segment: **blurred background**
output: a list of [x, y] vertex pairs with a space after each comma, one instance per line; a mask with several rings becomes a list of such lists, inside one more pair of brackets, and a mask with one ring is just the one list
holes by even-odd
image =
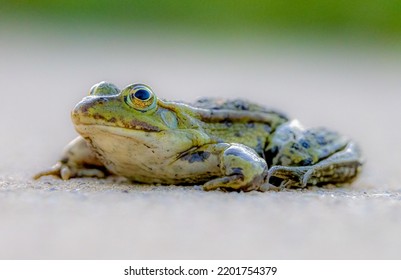
[[123, 33], [179, 31], [197, 36], [202, 35], [224, 37], [250, 35], [258, 37], [272, 34], [293, 35], [300, 37], [309, 34], [315, 37], [328, 38], [335, 36], [345, 37], [350, 36], [360, 39], [378, 40], [382, 41], [389, 40], [399, 37], [401, 30], [401, 21], [400, 17], [401, 7], [400, 1], [394, 0], [383, 1], [375, 0], [336, 1], [332, 0], [324, 1], [315, 0], [311, 1], [271, 1], [253, 0], [249, 1], [231, 0], [180, 1], [174, 0], [157, 1], [153, 0], [137, 0], [133, 1], [123, 0], [114, 1], [100, 0], [72, 1], [63, 0], [55, 1], [38, 0], [34, 1], [22, 0], [2, 1], [2, 18], [8, 20], [21, 23], [27, 23], [34, 21], [48, 25], [56, 25], [72, 30], [78, 27], [86, 29], [101, 30], [105, 28]]
[[[130, 258], [143, 256], [165, 258], [171, 257], [236, 258], [384, 258], [399, 257], [400, 250], [393, 243], [400, 231], [393, 222], [399, 221], [401, 132], [399, 123], [401, 119], [401, 1], [393, 0], [322, 0], [278, 1], [247, 0], [192, 1], [116, 0], [57, 1], [45, 0], [2, 0], [0, 6], [0, 184], [1, 196], [0, 227], [3, 257], [77, 257]], [[176, 191], [141, 197], [141, 189], [134, 191], [137, 196], [133, 205], [130, 196], [106, 198], [87, 195], [93, 191], [114, 189], [105, 182], [82, 181], [62, 182], [48, 179], [38, 182], [31, 181], [32, 174], [54, 164], [65, 144], [77, 135], [68, 116], [71, 108], [87, 94], [92, 85], [103, 80], [112, 82], [121, 88], [133, 82], [147, 83], [163, 99], [193, 101], [200, 96], [241, 97], [281, 110], [307, 126], [326, 126], [354, 138], [362, 147], [366, 161], [364, 173], [351, 189], [369, 196], [355, 203], [359, 196], [341, 190], [332, 197], [312, 193], [301, 198], [294, 194], [270, 194], [266, 197], [254, 194], [224, 197], [225, 204], [221, 206], [222, 194], [195, 194], [185, 199]], [[118, 243], [100, 252], [99, 244], [108, 237]], [[213, 229], [224, 232], [229, 227], [231, 235], [215, 240]], [[200, 214], [188, 218], [187, 213], [214, 208], [216, 213]], [[133, 254], [126, 245], [128, 238], [139, 249]], [[171, 243], [167, 246], [157, 232], [169, 236]], [[126, 225], [124, 219], [136, 219], [136, 226]], [[182, 241], [177, 239], [178, 228], [186, 234]], [[278, 241], [273, 247], [264, 242], [269, 239]], [[77, 195], [65, 200], [64, 191]], [[263, 213], [277, 213], [266, 221]], [[322, 230], [309, 235], [308, 227]], [[204, 237], [214, 241], [204, 246]], [[159, 250], [151, 245], [155, 243], [165, 247]], [[306, 204], [309, 214], [301, 217]], [[367, 207], [372, 198], [379, 200]], [[160, 222], [159, 228], [149, 221]], [[242, 228], [236, 228], [237, 224], [247, 224]], [[88, 204], [79, 204], [87, 198]], [[114, 238], [122, 232], [123, 238]]]
[[[113, 82], [121, 87], [134, 82], [148, 83], [162, 98], [190, 101], [202, 96], [244, 97], [280, 109], [308, 126], [329, 126], [358, 140], [367, 152], [368, 158], [373, 158], [375, 169], [387, 164], [385, 177], [390, 180], [400, 173], [399, 167], [388, 163], [401, 153], [399, 135], [392, 135], [399, 122], [400, 87], [401, 1], [394, 0], [342, 1], [239, 1], [235, 0], [205, 1], [127, 1], [123, 0], [51, 1], [3, 1], [0, 10], [0, 75], [2, 85], [2, 122], [12, 137], [6, 137], [2, 152], [10, 155], [4, 168], [19, 170], [19, 162], [12, 161], [16, 139], [33, 152], [21, 154], [25, 157], [39, 158], [34, 152], [44, 153], [39, 146], [51, 137], [58, 137], [38, 163], [40, 167], [54, 160], [50, 155], [56, 154], [75, 133], [69, 118], [69, 111], [87, 92], [92, 85], [102, 80]], [[31, 140], [27, 142], [25, 136], [28, 130]], [[24, 124], [30, 119], [29, 128]], [[63, 133], [55, 133], [62, 128]], [[381, 177], [376, 183], [383, 182]]]

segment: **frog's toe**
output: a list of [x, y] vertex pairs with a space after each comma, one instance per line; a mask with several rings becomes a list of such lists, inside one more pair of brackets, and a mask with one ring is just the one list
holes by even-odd
[[104, 171], [98, 169], [92, 168], [94, 169], [88, 168], [87, 169], [83, 169], [77, 170], [77, 174], [76, 177], [91, 177], [102, 178], [106, 177], [106, 175]]
[[304, 187], [303, 182], [304, 175], [305, 175], [311, 167], [301, 167], [279, 166], [273, 166], [268, 170], [268, 174], [263, 189], [269, 189], [272, 185], [276, 189], [280, 189], [296, 187]]
[[203, 190], [208, 191], [215, 190], [219, 189], [226, 192], [235, 191], [239, 192], [242, 191], [247, 192], [255, 190], [264, 191], [260, 189], [264, 178], [263, 176], [259, 176], [251, 182], [246, 183], [243, 175], [232, 175], [228, 176], [211, 180], [203, 185]]
[[264, 192], [269, 191], [281, 191], [285, 189], [289, 189], [291, 188], [298, 187], [301, 185], [297, 182], [292, 180], [288, 180], [282, 180], [279, 184], [275, 184], [277, 185], [267, 182], [266, 182], [259, 187], [258, 191]]
[[236, 191], [238, 192], [242, 191], [247, 192], [251, 191], [256, 190], [260, 191], [260, 188], [264, 178], [263, 176], [258, 176], [251, 182], [246, 183], [243, 175], [232, 175], [228, 176], [211, 180], [203, 185], [203, 190], [208, 191], [216, 190], [218, 189], [222, 191], [229, 192]]
[[40, 172], [33, 176], [33, 179], [37, 180], [38, 179], [45, 176], [55, 176], [60, 178], [64, 180], [68, 180], [75, 177], [92, 177], [103, 178], [106, 176], [105, 172], [99, 169], [95, 168], [88, 168], [72, 166], [61, 162], [57, 162], [54, 166], [47, 170]]
[[33, 177], [34, 180], [40, 179], [41, 177], [48, 176], [55, 176], [60, 178], [61, 177], [62, 163], [60, 162], [58, 162], [49, 169], [36, 173]]
[[60, 169], [60, 176], [63, 180], [67, 180], [71, 178], [74, 175], [70, 167], [65, 165], [62, 165]]
[[203, 190], [208, 191], [220, 189], [228, 190], [231, 189], [231, 190], [240, 189], [243, 181], [243, 176], [239, 175], [232, 175], [230, 176], [226, 176], [221, 178], [217, 178], [210, 181], [209, 181], [203, 185]]
[[267, 183], [262, 184], [259, 188], [258, 190], [262, 192], [273, 191], [278, 191], [282, 190], [282, 188], [278, 186], [276, 186], [270, 183], [266, 182]]
[[102, 178], [106, 177], [106, 176], [105, 172], [99, 169], [81, 166], [70, 166], [66, 164], [62, 164], [60, 171], [60, 176], [63, 180], [67, 180], [71, 178], [78, 177], [89, 177]]

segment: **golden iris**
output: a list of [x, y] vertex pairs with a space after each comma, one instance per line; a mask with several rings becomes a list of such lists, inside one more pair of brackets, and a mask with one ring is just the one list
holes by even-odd
[[144, 85], [136, 85], [129, 91], [128, 100], [129, 105], [138, 110], [143, 111], [147, 111], [152, 108], [155, 103], [155, 97], [153, 93], [150, 88]]

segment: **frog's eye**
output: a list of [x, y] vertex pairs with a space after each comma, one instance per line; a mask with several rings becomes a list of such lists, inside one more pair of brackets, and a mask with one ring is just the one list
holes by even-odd
[[133, 93], [133, 97], [142, 101], [148, 101], [151, 97], [152, 96], [150, 91], [146, 89], [139, 89]]
[[133, 86], [130, 90], [126, 99], [126, 103], [130, 106], [137, 110], [144, 112], [154, 108], [156, 105], [156, 98], [154, 94], [150, 88], [148, 86], [140, 84], [138, 84]]
[[89, 95], [103, 96], [106, 95], [114, 95], [118, 94], [120, 90], [113, 84], [112, 83], [104, 82], [104, 81], [94, 85], [90, 90]]

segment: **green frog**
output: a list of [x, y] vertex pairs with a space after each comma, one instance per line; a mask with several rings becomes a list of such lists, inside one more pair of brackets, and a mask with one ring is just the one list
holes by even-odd
[[88, 96], [76, 105], [71, 114], [75, 129], [80, 135], [67, 146], [59, 162], [50, 169], [36, 175], [35, 179], [47, 175], [56, 175], [65, 180], [75, 177], [104, 177], [110, 175], [123, 176], [134, 182], [150, 184], [179, 185], [203, 185], [203, 190], [252, 191], [264, 191], [272, 189], [295, 188], [302, 188], [310, 186], [337, 185], [352, 182], [361, 170], [362, 163], [360, 150], [356, 143], [337, 133], [324, 128], [304, 129], [297, 120], [291, 120], [284, 114], [244, 100], [223, 100], [211, 98], [201, 99], [192, 104], [168, 101], [158, 98], [149, 86], [142, 84], [132, 84], [121, 90], [111, 83], [101, 82], [92, 87]]

